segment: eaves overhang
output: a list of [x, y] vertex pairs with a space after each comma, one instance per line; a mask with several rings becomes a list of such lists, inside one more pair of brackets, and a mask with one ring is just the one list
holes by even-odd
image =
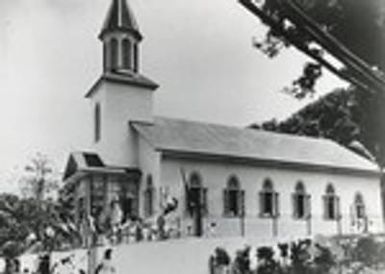
[[163, 157], [167, 157], [177, 159], [203, 160], [207, 161], [238, 164], [262, 167], [278, 168], [314, 172], [322, 172], [332, 174], [354, 175], [365, 176], [380, 178], [382, 174], [381, 169], [375, 170], [363, 169], [340, 166], [334, 166], [292, 161], [291, 162], [277, 159], [262, 159], [251, 157], [245, 157], [223, 154], [218, 154], [196, 151], [185, 151], [162, 148], [156, 148], [156, 151], [160, 152]]
[[133, 86], [147, 89], [155, 91], [159, 86], [158, 84], [151, 80], [143, 76], [139, 75], [130, 75], [130, 76], [122, 74], [112, 73], [106, 73], [99, 77], [99, 78], [86, 94], [84, 98], [90, 98], [99, 87], [105, 82], [115, 83]]

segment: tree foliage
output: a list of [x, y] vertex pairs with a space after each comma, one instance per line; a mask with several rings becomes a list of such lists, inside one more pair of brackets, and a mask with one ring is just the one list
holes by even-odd
[[45, 154], [38, 153], [30, 159], [30, 163], [26, 165], [24, 169], [25, 173], [24, 174], [19, 181], [20, 188], [23, 196], [39, 200], [43, 200], [47, 197], [52, 196], [59, 188], [59, 180], [55, 176], [53, 164]]
[[265, 40], [255, 42], [255, 46], [260, 49], [269, 57], [276, 57], [284, 47], [294, 46], [313, 60], [304, 65], [303, 74], [298, 79], [294, 80], [290, 89], [285, 89], [292, 93], [296, 98], [302, 98], [309, 94], [314, 92], [316, 82], [321, 76], [320, 67], [325, 67], [338, 76], [348, 81], [357, 87], [373, 92], [383, 93], [385, 86], [384, 70], [385, 66], [385, 2], [381, 0], [267, 0], [263, 1], [239, 0], [242, 4], [261, 19], [269, 28]]
[[69, 244], [74, 241], [76, 232], [68, 225], [72, 222], [70, 216], [61, 205], [50, 200], [41, 201], [30, 198], [20, 198], [17, 196], [9, 194], [2, 194], [0, 197], [0, 253], [7, 257], [11, 246], [11, 253], [20, 253], [25, 251], [34, 246], [38, 246], [40, 250], [50, 250], [61, 247], [65, 243]]
[[385, 166], [385, 121], [380, 117], [385, 117], [385, 111], [383, 107], [385, 100], [382, 96], [373, 95], [369, 96], [366, 92], [353, 88], [347, 89], [338, 89], [307, 106], [292, 115], [288, 119], [279, 122], [274, 119], [266, 122], [259, 125], [255, 124], [250, 127], [255, 128], [259, 128], [270, 131], [315, 137], [321, 137], [331, 139], [343, 145], [368, 158], [374, 157], [377, 162], [380, 166]]
[[[47, 157], [41, 154], [37, 154], [26, 167], [27, 175], [24, 175], [19, 182], [21, 187], [22, 197], [16, 195], [4, 193], [0, 195], [0, 256], [11, 258], [29, 249], [36, 250], [45, 250], [49, 251], [53, 249], [61, 248], [65, 245], [73, 245], [79, 240], [79, 236], [73, 223], [73, 218], [71, 208], [68, 201], [59, 194], [59, 199], [52, 199], [57, 195], [52, 195], [58, 188], [58, 180], [52, 176], [52, 164]], [[72, 189], [64, 189], [60, 192], [66, 193]]]
[[[297, 98], [303, 98], [310, 94], [314, 93], [317, 80], [322, 76], [321, 67], [325, 67], [343, 79], [348, 80], [352, 84], [350, 89], [339, 89], [297, 112], [284, 121], [271, 120], [261, 125], [263, 129], [293, 134], [330, 138], [351, 149], [369, 158], [374, 157], [380, 166], [385, 167], [385, 123], [382, 118], [385, 114], [383, 106], [385, 102], [384, 96], [385, 86], [384, 74], [385, 66], [385, 1], [379, 0], [267, 0], [263, 1], [239, 0], [243, 5], [256, 15], [269, 27], [265, 40], [254, 44], [271, 58], [277, 56], [282, 49], [293, 46], [313, 59], [304, 65], [303, 74], [293, 81], [291, 87], [284, 89]], [[330, 55], [335, 59], [330, 61]], [[340, 67], [336, 65], [339, 61]]]

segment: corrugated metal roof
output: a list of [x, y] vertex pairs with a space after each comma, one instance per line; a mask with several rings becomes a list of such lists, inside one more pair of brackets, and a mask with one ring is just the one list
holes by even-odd
[[158, 150], [193, 153], [259, 160], [274, 161], [286, 163], [311, 165], [324, 167], [339, 168], [361, 171], [379, 172], [378, 167], [372, 162], [360, 156], [338, 144], [330, 140], [319, 138], [314, 138], [269, 132], [261, 130], [242, 128], [183, 120], [157, 117], [153, 123], [134, 122], [132, 125], [140, 134]]

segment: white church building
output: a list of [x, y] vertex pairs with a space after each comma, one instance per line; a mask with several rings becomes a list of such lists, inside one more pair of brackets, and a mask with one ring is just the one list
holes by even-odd
[[64, 180], [75, 187], [74, 201], [76, 217], [79, 223], [90, 215], [97, 220], [108, 217], [112, 204], [118, 202], [123, 213], [123, 221], [137, 217], [144, 219], [160, 214], [169, 200], [173, 198], [177, 201], [176, 223], [182, 236], [206, 236], [213, 232], [217, 237], [246, 236], [289, 236], [298, 237], [319, 234], [351, 234], [367, 232], [374, 233], [383, 232], [383, 220], [379, 168], [372, 162], [330, 140], [274, 133], [265, 131], [155, 116], [153, 112], [153, 97], [160, 86], [142, 74], [140, 67], [140, 44], [143, 38], [132, 11], [125, 0], [113, 0], [99, 38], [103, 44], [103, 73], [85, 96], [91, 103], [93, 110], [93, 151], [71, 153], [65, 171]]

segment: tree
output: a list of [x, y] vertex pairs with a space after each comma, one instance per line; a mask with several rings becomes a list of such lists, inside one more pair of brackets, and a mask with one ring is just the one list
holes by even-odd
[[351, 88], [344, 90], [338, 90], [292, 115], [289, 119], [280, 122], [272, 120], [260, 125], [263, 129], [287, 133], [330, 138], [370, 159], [373, 155], [380, 166], [385, 167], [385, 124], [382, 118], [385, 114], [383, 106], [385, 102], [385, 49], [385, 1], [379, 0], [267, 0], [263, 1], [239, 0], [241, 4], [259, 18], [269, 27], [264, 41], [256, 41], [254, 45], [270, 57], [276, 57], [282, 49], [293, 46], [313, 60], [304, 65], [303, 75], [293, 81], [291, 88], [287, 89], [294, 97], [300, 99], [315, 92], [315, 84], [322, 74], [321, 68], [326, 68], [341, 78], [351, 83]]
[[[52, 165], [47, 156], [38, 153], [25, 168], [27, 175], [24, 175], [20, 181], [21, 188], [23, 195], [22, 197], [10, 194], [0, 194], [0, 256], [4, 256], [10, 259], [9, 262], [15, 257], [28, 250], [50, 251], [68, 246], [73, 246], [80, 242], [80, 236], [73, 224], [73, 215], [65, 199], [52, 199], [56, 196], [60, 196], [55, 194], [59, 187], [59, 182], [54, 175]], [[62, 192], [68, 191], [65, 188]]]
[[53, 193], [59, 189], [59, 180], [55, 176], [53, 166], [53, 164], [45, 154], [37, 153], [32, 159], [31, 157], [30, 163], [25, 166], [25, 172], [24, 176], [20, 180], [20, 186], [22, 194], [26, 197], [33, 198], [39, 201], [43, 200], [48, 196], [52, 196]]
[[20, 198], [14, 195], [8, 194], [2, 194], [0, 197], [0, 254], [8, 255], [4, 253], [12, 247], [12, 252], [7, 254], [14, 254], [19, 255], [32, 247], [39, 247], [39, 250], [44, 250], [49, 251], [68, 245], [74, 244], [78, 237], [78, 233], [71, 226], [71, 221], [67, 214], [63, 210], [60, 205], [52, 201], [41, 201], [30, 198]]
[[262, 20], [269, 28], [265, 41], [255, 43], [256, 47], [260, 49], [270, 57], [276, 56], [282, 48], [293, 46], [311, 58], [312, 62], [305, 64], [302, 76], [295, 80], [290, 91], [297, 98], [303, 98], [308, 94], [314, 92], [314, 87], [317, 80], [322, 74], [321, 67], [325, 67], [333, 73], [357, 87], [370, 93], [383, 93], [385, 89], [385, 78], [383, 72], [385, 68], [385, 53], [383, 49], [385, 45], [385, 2], [381, 0], [267, 0], [263, 1], [239, 0], [242, 5]]
[[385, 167], [385, 121], [380, 117], [385, 117], [385, 109], [378, 106], [385, 105], [385, 99], [381, 96], [379, 100], [375, 95], [368, 95], [366, 92], [356, 88], [350, 88], [346, 89], [338, 89], [307, 106], [292, 115], [288, 119], [279, 122], [274, 119], [258, 125], [251, 125], [252, 128], [258, 128], [270, 131], [292, 134], [316, 137], [321, 137], [331, 139], [356, 152], [372, 160], [373, 157], [380, 166]]

